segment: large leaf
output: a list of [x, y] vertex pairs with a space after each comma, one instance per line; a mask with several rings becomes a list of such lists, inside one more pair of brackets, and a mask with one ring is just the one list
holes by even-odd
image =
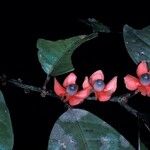
[[150, 26], [148, 26], [144, 28], [141, 30], [136, 30], [131, 27], [127, 25], [125, 25], [123, 30], [123, 34], [126, 47], [129, 54], [133, 61], [134, 61], [137, 65], [140, 61], [145, 60], [148, 62], [150, 68]]
[[13, 135], [12, 124], [11, 126], [11, 121], [8, 108], [7, 107], [5, 103], [5, 101], [2, 93], [0, 90], [0, 150], [12, 150], [13, 146], [14, 139]]
[[81, 20], [81, 22], [82, 22], [91, 27], [92, 27], [93, 32], [109, 33], [110, 33], [110, 31], [109, 27], [105, 26], [105, 25], [94, 18], [89, 18], [86, 20]]
[[56, 122], [51, 132], [49, 141], [48, 150], [60, 150], [64, 149], [69, 150], [132, 150], [134, 149], [130, 143], [121, 135], [118, 132], [105, 122], [87, 111], [79, 109], [69, 109], [69, 110], [59, 117], [59, 118]]
[[72, 37], [68, 39], [55, 41], [51, 41], [43, 39], [38, 39], [37, 43], [38, 53], [38, 57], [39, 61], [41, 64], [43, 69], [46, 73], [51, 75], [53, 76], [57, 76], [74, 70], [74, 68], [72, 64], [71, 57], [75, 49], [85, 42], [94, 38], [97, 37], [97, 34], [95, 33], [88, 35], [83, 35]]

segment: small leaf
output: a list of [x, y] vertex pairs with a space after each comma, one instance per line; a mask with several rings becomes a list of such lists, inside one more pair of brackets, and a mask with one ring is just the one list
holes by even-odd
[[48, 75], [57, 76], [74, 70], [74, 68], [72, 64], [71, 57], [75, 49], [85, 42], [97, 37], [97, 34], [95, 33], [88, 35], [83, 35], [72, 37], [68, 39], [55, 41], [51, 41], [42, 39], [38, 39], [37, 43], [38, 53], [38, 57], [39, 61], [41, 64], [43, 69]]
[[89, 112], [85, 110], [79, 109], [69, 109], [68, 111], [61, 115], [57, 121], [56, 122], [51, 132], [49, 141], [48, 146], [48, 150], [59, 150], [63, 149], [70, 150], [122, 150], [132, 150], [134, 149], [132, 145], [121, 135], [118, 132], [105, 122], [96, 116]]
[[5, 103], [5, 101], [2, 93], [0, 90], [0, 150], [12, 150], [14, 141], [13, 131], [12, 128], [11, 121], [8, 108], [7, 107]]
[[86, 20], [82, 20], [80, 21], [86, 24], [91, 27], [92, 27], [93, 32], [109, 33], [110, 33], [110, 31], [109, 27], [105, 26], [105, 25], [94, 18], [89, 18]]
[[148, 26], [144, 28], [141, 30], [136, 30], [131, 27], [127, 25], [125, 25], [123, 31], [123, 33], [125, 45], [129, 54], [133, 61], [137, 64], [143, 60], [147, 61], [150, 68], [150, 26]]

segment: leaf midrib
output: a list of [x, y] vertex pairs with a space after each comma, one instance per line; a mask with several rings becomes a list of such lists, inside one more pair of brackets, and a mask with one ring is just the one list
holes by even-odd
[[[71, 55], [75, 49], [85, 42], [94, 38], [97, 37], [97, 33], [93, 33], [89, 35], [85, 35], [87, 36], [82, 39], [80, 39], [73, 44], [70, 48], [63, 53], [62, 54], [59, 58], [58, 61], [56, 61], [53, 65], [53, 70], [50, 74], [54, 71], [54, 69], [57, 65], [61, 63], [61, 61], [60, 61], [64, 55], [70, 51], [73, 51], [70, 53], [70, 57]], [[63, 44], [66, 46], [64, 43]]]
[[84, 135], [84, 133], [80, 125], [80, 123], [77, 118], [75, 113], [73, 111], [75, 110], [71, 110], [72, 115], [75, 116], [76, 120], [75, 123], [76, 121], [77, 125], [81, 131], [81, 135], [83, 140], [82, 140], [84, 144], [84, 146], [86, 149], [84, 150], [88, 150], [88, 145], [86, 141], [86, 139]]

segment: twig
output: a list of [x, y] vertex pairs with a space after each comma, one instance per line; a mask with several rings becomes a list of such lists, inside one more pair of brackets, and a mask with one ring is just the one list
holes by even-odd
[[42, 88], [29, 85], [25, 84], [22, 83], [21, 79], [15, 80], [16, 79], [11, 79], [7, 81], [7, 82], [12, 84], [25, 90], [27, 90], [37, 92], [41, 92], [42, 90]]
[[21, 83], [23, 82], [19, 80], [21, 79], [18, 80], [12, 79], [8, 80], [7, 82], [12, 84], [16, 86], [25, 90], [37, 92], [39, 92], [41, 95], [42, 96], [43, 91], [45, 94], [45, 96], [49, 96], [57, 98], [59, 97], [52, 92], [54, 91], [48, 90], [50, 91], [46, 91], [39, 87], [34, 86]]
[[121, 96], [115, 97], [111, 99], [110, 100], [110, 101], [119, 103], [122, 107], [123, 107], [130, 113], [136, 117], [137, 117], [139, 112], [133, 108], [128, 105], [127, 103], [130, 98], [134, 97], [137, 93], [136, 91], [135, 93], [131, 94], [133, 93], [128, 93], [124, 94]]
[[[26, 92], [26, 90], [29, 91], [39, 92], [41, 95], [42, 96], [43, 96], [42, 94], [44, 94], [44, 96], [53, 96], [51, 97], [60, 98], [51, 90], [49, 90], [47, 91], [39, 87], [34, 86], [25, 84], [22, 83], [22, 80], [18, 79], [19, 80], [11, 79], [7, 81], [7, 82], [12, 84], [25, 90]], [[123, 107], [129, 112], [135, 116], [136, 117], [137, 117], [138, 111], [134, 109], [127, 104], [129, 98], [130, 98], [136, 95], [138, 93], [130, 94], [132, 93], [129, 93], [125, 94], [121, 96], [111, 98], [110, 101], [118, 103]], [[87, 100], [96, 100], [96, 98], [94, 97], [88, 97]]]
[[[138, 93], [136, 92], [132, 94], [131, 93], [127, 93], [120, 96], [111, 98], [110, 101], [113, 102], [119, 103], [121, 106], [125, 108], [125, 109], [136, 117], [137, 117], [138, 111], [134, 109], [127, 104], [129, 98], [130, 98], [136, 95]], [[96, 100], [96, 98], [94, 97], [88, 97], [87, 100]]]
[[[132, 93], [128, 93], [126, 94], [125, 94], [121, 96], [111, 98], [110, 101], [119, 103], [122, 106], [135, 116], [137, 117], [137, 115], [138, 111], [137, 111], [131, 107], [127, 104], [128, 99], [136, 95], [138, 93], [130, 94]], [[29, 85], [22, 83], [22, 80], [18, 79], [19, 80], [11, 79], [7, 81], [7, 82], [12, 84], [25, 90], [32, 91], [36, 92], [43, 93], [43, 89], [39, 87]], [[60, 98], [51, 90], [47, 91], [44, 92], [46, 92], [46, 96], [51, 96], [56, 98]], [[94, 97], [88, 97], [87, 100], [96, 100], [96, 98]]]
[[[60, 98], [51, 90], [47, 91], [42, 89], [43, 88], [38, 87], [25, 84], [23, 84], [21, 80], [19, 80], [11, 79], [9, 80], [7, 82], [12, 84], [25, 90], [26, 92], [26, 90], [29, 91], [39, 92], [40, 93], [42, 97], [49, 96], [57, 98]], [[130, 98], [136, 95], [138, 93], [132, 93], [134, 94], [128, 93], [126, 94], [125, 94], [121, 96], [111, 98], [110, 101], [118, 103], [123, 107], [129, 112], [135, 116], [136, 117], [138, 116], [139, 112], [131, 107], [127, 104], [129, 98]], [[96, 98], [94, 97], [88, 97], [87, 100], [96, 100]]]
[[[128, 100], [137, 94], [137, 92], [133, 93], [127, 93], [120, 96], [111, 98], [110, 101], [113, 102], [119, 103], [120, 105], [126, 109], [126, 110], [137, 118], [138, 117], [141, 119], [145, 126], [148, 130], [150, 133], [150, 129], [146, 120], [143, 114], [138, 112], [138, 111], [131, 107], [127, 104]], [[56, 98], [60, 98], [59, 99], [61, 98], [59, 97], [51, 90], [45, 90], [42, 88], [30, 85], [24, 84], [21, 79], [15, 80], [17, 79], [9, 79], [11, 80], [7, 80], [7, 83], [13, 84], [14, 85], [25, 90], [26, 91], [31, 91], [38, 92], [40, 93], [42, 97], [49, 96]], [[88, 97], [87, 100], [96, 100], [96, 98], [94, 97]]]

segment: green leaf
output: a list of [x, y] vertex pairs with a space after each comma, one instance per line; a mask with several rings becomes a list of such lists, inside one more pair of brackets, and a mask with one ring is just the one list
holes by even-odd
[[81, 20], [81, 22], [82, 22], [91, 27], [92, 27], [93, 32], [109, 33], [110, 33], [110, 31], [109, 27], [105, 26], [105, 25], [94, 18], [89, 18], [86, 20]]
[[85, 42], [97, 37], [97, 34], [95, 33], [88, 35], [83, 35], [72, 37], [68, 39], [55, 41], [51, 41], [43, 39], [38, 39], [37, 43], [38, 53], [38, 57], [39, 61], [41, 64], [43, 69], [48, 75], [57, 76], [74, 70], [74, 68], [72, 64], [71, 57], [75, 49]]
[[12, 150], [14, 141], [13, 131], [12, 128], [11, 121], [8, 108], [7, 107], [2, 93], [0, 90], [0, 150]]
[[136, 30], [131, 27], [127, 25], [125, 25], [123, 31], [123, 33], [125, 45], [129, 54], [133, 61], [137, 64], [143, 60], [145, 60], [149, 63], [148, 64], [150, 68], [150, 26], [148, 26], [144, 28], [141, 30]]
[[70, 150], [119, 150], [132, 150], [134, 149], [132, 145], [121, 135], [118, 132], [105, 122], [96, 116], [89, 112], [85, 110], [79, 109], [69, 109], [68, 111], [61, 115], [57, 121], [56, 122], [51, 132], [48, 145], [48, 150], [59, 150], [63, 149]]

